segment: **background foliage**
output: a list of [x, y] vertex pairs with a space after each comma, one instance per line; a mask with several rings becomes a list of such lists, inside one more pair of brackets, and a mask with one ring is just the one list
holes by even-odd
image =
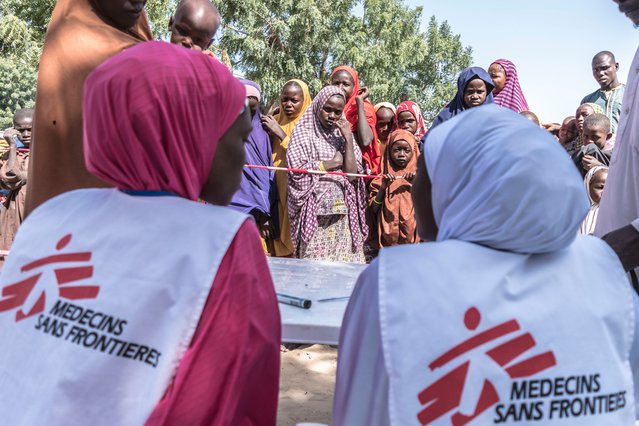
[[[406, 98], [420, 103], [426, 119], [431, 119], [454, 94], [457, 74], [472, 62], [472, 50], [462, 44], [446, 22], [439, 23], [432, 16], [425, 32], [420, 31], [423, 9], [408, 7], [400, 0], [215, 0], [222, 16], [222, 24], [213, 51], [230, 62], [236, 72], [256, 81], [262, 86], [267, 102], [276, 100], [283, 82], [291, 78], [300, 78], [308, 82], [314, 95], [327, 83], [331, 69], [342, 64], [349, 64], [359, 71], [361, 82], [370, 88], [372, 102], [388, 101], [398, 103]], [[47, 26], [56, 0], [0, 0], [0, 129], [10, 126], [13, 112], [17, 109], [32, 106], [35, 98], [38, 63]], [[168, 39], [168, 20], [177, 5], [177, 0], [149, 0], [146, 7], [153, 32], [157, 38]]]
[[330, 70], [339, 65], [349, 64], [359, 71], [361, 82], [369, 87], [372, 102], [388, 101], [396, 103], [409, 98], [420, 104], [426, 118], [430, 120], [455, 93], [457, 74], [472, 63], [472, 49], [463, 46], [458, 35], [454, 34], [447, 22], [439, 23], [432, 16], [426, 32], [420, 31], [423, 9], [407, 7], [401, 0], [325, 0], [321, 2], [311, 0], [218, 0], [218, 6], [224, 19], [221, 34], [220, 46], [229, 53], [233, 65], [243, 71], [247, 78], [257, 81], [262, 87], [268, 100], [276, 99], [283, 82], [291, 78], [300, 78], [308, 82], [314, 94], [328, 82]]

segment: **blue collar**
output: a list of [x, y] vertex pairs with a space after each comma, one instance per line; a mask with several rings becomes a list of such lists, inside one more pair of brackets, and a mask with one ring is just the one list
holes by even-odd
[[157, 191], [137, 190], [128, 190], [122, 189], [120, 191], [129, 195], [136, 196], [154, 197], [165, 196], [178, 196], [177, 194], [170, 192]]

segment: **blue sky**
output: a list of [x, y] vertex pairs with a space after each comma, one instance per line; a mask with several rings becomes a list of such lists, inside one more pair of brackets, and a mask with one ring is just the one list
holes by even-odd
[[531, 109], [538, 114], [543, 122], [559, 122], [569, 115], [573, 115], [581, 99], [599, 87], [590, 70], [590, 63], [593, 55], [602, 50], [610, 50], [615, 54], [620, 65], [619, 80], [625, 83], [635, 52], [639, 46], [639, 29], [635, 29], [629, 19], [620, 13], [612, 0], [407, 0], [406, 4], [413, 7], [421, 5], [424, 9], [422, 18], [423, 30], [433, 14], [439, 22], [447, 20], [456, 34], [460, 34], [463, 44], [473, 48], [474, 65], [487, 68], [494, 59], [503, 58], [513, 61], [517, 67], [521, 84]]

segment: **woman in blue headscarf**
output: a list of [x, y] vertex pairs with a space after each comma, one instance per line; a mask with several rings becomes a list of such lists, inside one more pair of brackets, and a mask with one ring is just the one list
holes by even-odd
[[432, 129], [467, 109], [486, 104], [493, 103], [493, 97], [492, 93], [494, 84], [489, 74], [482, 67], [471, 67], [462, 71], [459, 76], [457, 84], [458, 88], [457, 92], [454, 98], [437, 116], [430, 129]]
[[[273, 254], [270, 241], [273, 236], [278, 235], [277, 224], [277, 211], [276, 207], [277, 193], [274, 174], [272, 170], [249, 168], [245, 167], [240, 188], [236, 193], [230, 205], [231, 208], [253, 216], [260, 231], [265, 252]], [[252, 123], [253, 129], [245, 144], [246, 164], [264, 166], [272, 166], [272, 149], [269, 136], [262, 126], [260, 110], [261, 88], [257, 83], [249, 80], [241, 80], [247, 91], [247, 97], [252, 116]]]

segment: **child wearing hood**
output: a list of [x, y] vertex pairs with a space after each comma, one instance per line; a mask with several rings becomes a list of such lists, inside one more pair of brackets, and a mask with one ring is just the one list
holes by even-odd
[[413, 134], [405, 130], [396, 130], [391, 134], [383, 159], [383, 176], [377, 177], [371, 182], [369, 196], [368, 209], [370, 224], [370, 244], [376, 249], [403, 244], [411, 244], [418, 241], [413, 204], [411, 197], [412, 182], [417, 170], [418, 146]]
[[584, 184], [590, 203], [590, 209], [580, 228], [580, 234], [593, 235], [598, 216], [599, 206], [603, 193], [608, 174], [608, 167], [604, 166], [596, 166], [589, 170], [584, 179]]

